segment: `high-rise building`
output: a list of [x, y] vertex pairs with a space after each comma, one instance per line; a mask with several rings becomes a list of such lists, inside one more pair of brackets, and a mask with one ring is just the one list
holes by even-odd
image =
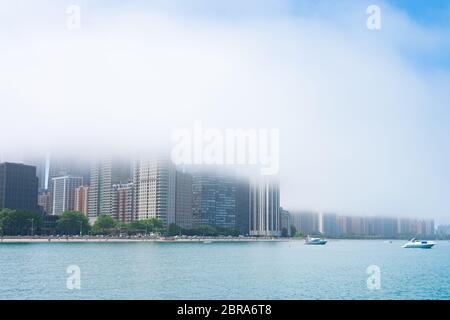
[[372, 217], [368, 218], [368, 222], [369, 226], [368, 233], [371, 236], [394, 237], [397, 235], [398, 231], [397, 218], [379, 217]]
[[319, 213], [312, 211], [291, 211], [291, 223], [296, 229], [298, 231], [306, 235], [315, 234], [319, 234]]
[[333, 213], [323, 213], [322, 216], [322, 233], [329, 236], [336, 236], [338, 235], [337, 214]]
[[450, 225], [439, 225], [437, 228], [437, 234], [441, 236], [449, 236], [450, 234]]
[[134, 220], [133, 205], [134, 198], [133, 193], [134, 189], [133, 188], [133, 183], [128, 183], [126, 184], [116, 184], [112, 186], [113, 190], [112, 199], [113, 207], [112, 216], [116, 219], [120, 221], [125, 223], [129, 223], [130, 221]]
[[248, 178], [238, 178], [236, 186], [236, 225], [235, 229], [244, 235], [248, 235], [250, 231], [250, 183]]
[[426, 235], [430, 236], [435, 235], [435, 227], [434, 220], [430, 219], [429, 220], [425, 220], [425, 235]]
[[49, 192], [45, 191], [46, 192], [43, 192], [38, 195], [38, 204], [42, 211], [43, 212], [47, 214], [51, 214], [52, 210], [51, 195]]
[[83, 185], [83, 177], [65, 176], [52, 178], [52, 215], [59, 215], [66, 211], [70, 211], [74, 210], [75, 206], [75, 189], [82, 185]]
[[90, 177], [90, 184], [88, 200], [88, 215], [90, 219], [94, 219], [100, 215], [113, 215], [113, 184], [122, 184], [130, 182], [131, 176], [131, 169], [130, 162], [126, 160], [112, 159], [104, 159], [95, 163], [91, 166]]
[[262, 179], [258, 179], [251, 182], [250, 187], [250, 236], [281, 236], [280, 206], [280, 195], [278, 183], [268, 180]]
[[80, 186], [75, 189], [74, 208], [74, 210], [83, 213], [87, 218], [88, 214], [88, 204], [89, 186]]
[[137, 219], [160, 218], [166, 226], [175, 223], [175, 197], [176, 171], [175, 166], [168, 157], [156, 156], [151, 157], [142, 157], [134, 161], [133, 172], [134, 196], [134, 214]]
[[285, 210], [282, 208], [280, 208], [280, 214], [281, 224], [282, 236], [284, 231], [286, 237], [287, 236], [293, 236], [295, 235], [291, 235], [291, 222], [290, 215], [289, 211]]
[[76, 155], [60, 155], [54, 154], [48, 156], [46, 160], [48, 167], [48, 178], [49, 186], [50, 188], [53, 177], [70, 176], [82, 177], [84, 184], [89, 185], [90, 175], [90, 164], [88, 161], [81, 159]]
[[238, 183], [234, 173], [216, 169], [195, 171], [193, 174], [192, 190], [193, 212], [194, 219], [202, 225], [209, 225], [232, 230], [237, 230], [237, 213], [238, 207], [236, 191], [238, 187]]
[[191, 174], [179, 171], [176, 171], [176, 185], [175, 208], [175, 223], [180, 227], [188, 229], [192, 228], [198, 224], [198, 221], [194, 221], [193, 211], [192, 196], [193, 178]]
[[36, 168], [36, 175], [38, 178], [38, 192], [43, 193], [46, 189], [46, 158], [45, 154], [27, 154], [22, 157], [23, 159], [22, 163], [27, 163], [28, 165], [35, 166]]
[[12, 163], [2, 163], [0, 166], [0, 209], [3, 208], [16, 209], [30, 211], [38, 211], [38, 179], [36, 176], [36, 167], [22, 164]]

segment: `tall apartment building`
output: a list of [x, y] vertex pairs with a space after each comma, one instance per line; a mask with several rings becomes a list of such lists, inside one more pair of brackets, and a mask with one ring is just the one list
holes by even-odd
[[0, 166], [0, 209], [5, 208], [29, 211], [38, 211], [38, 179], [36, 176], [36, 167], [22, 164], [10, 163], [2, 163]]
[[291, 211], [291, 224], [295, 227], [297, 231], [302, 233], [306, 235], [311, 234], [315, 234], [319, 233], [319, 215], [317, 212], [309, 211]]
[[194, 221], [192, 197], [193, 178], [191, 174], [179, 171], [176, 171], [176, 185], [175, 208], [175, 223], [180, 227], [188, 229], [192, 228], [198, 224], [198, 221]]
[[74, 210], [83, 213], [87, 218], [88, 214], [88, 204], [89, 186], [79, 186], [79, 187], [75, 189], [74, 208]]
[[176, 171], [175, 166], [168, 157], [155, 156], [151, 157], [143, 157], [139, 158], [134, 161], [133, 170], [134, 198], [134, 212], [136, 219], [158, 218], [162, 220], [166, 226], [175, 223], [175, 197]]
[[323, 213], [322, 216], [322, 233], [329, 236], [337, 236], [339, 231], [338, 229], [337, 218], [337, 214], [333, 213]]
[[260, 179], [252, 181], [250, 187], [250, 236], [281, 236], [280, 206], [280, 192], [278, 183], [269, 180]]
[[52, 178], [52, 215], [59, 215], [66, 211], [73, 211], [75, 207], [75, 189], [82, 185], [83, 185], [83, 177], [63, 176], [59, 177]]
[[90, 184], [88, 200], [88, 215], [90, 219], [94, 219], [100, 215], [113, 215], [113, 185], [118, 184], [128, 183], [131, 178], [131, 169], [130, 162], [126, 160], [112, 159], [104, 159], [93, 164], [90, 171]]
[[133, 183], [128, 183], [126, 184], [117, 184], [113, 185], [113, 189], [112, 200], [113, 205], [112, 216], [116, 219], [120, 221], [125, 223], [129, 223], [130, 221], [134, 220], [133, 203], [134, 199], [133, 192], [134, 191], [133, 187]]

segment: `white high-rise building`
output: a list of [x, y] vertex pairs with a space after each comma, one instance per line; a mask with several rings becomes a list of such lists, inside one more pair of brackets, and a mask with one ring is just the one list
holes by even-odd
[[66, 211], [74, 210], [75, 206], [75, 189], [82, 185], [83, 185], [83, 177], [63, 176], [59, 177], [52, 178], [52, 215], [59, 215]]
[[133, 172], [134, 198], [134, 214], [136, 219], [160, 218], [166, 226], [175, 223], [175, 196], [176, 174], [175, 166], [169, 158], [157, 156], [151, 157], [143, 157], [134, 161]]
[[258, 179], [251, 182], [250, 189], [250, 236], [280, 236], [281, 234], [280, 199], [279, 186], [277, 182], [266, 179]]

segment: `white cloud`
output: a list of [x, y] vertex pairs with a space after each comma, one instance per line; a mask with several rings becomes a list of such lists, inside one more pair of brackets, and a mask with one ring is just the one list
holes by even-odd
[[441, 220], [450, 220], [449, 137], [449, 76], [446, 70], [419, 70], [407, 53], [416, 52], [431, 54], [436, 47], [448, 45], [440, 30], [430, 30], [413, 23], [408, 17], [386, 6], [382, 7], [382, 29], [379, 33], [367, 31], [365, 7], [350, 4], [343, 10], [336, 7], [331, 16], [320, 10], [316, 16], [296, 17], [285, 14], [282, 7], [274, 17], [266, 13], [252, 17], [215, 21], [210, 17], [193, 16], [168, 10], [140, 12], [130, 9], [102, 11], [90, 6], [80, 32], [69, 32], [65, 27], [65, 6], [18, 5], [3, 1], [11, 7], [0, 6], [0, 13], [9, 12], [0, 24], [0, 71], [0, 101], [2, 120], [1, 149], [78, 150], [82, 153], [169, 142], [171, 129], [190, 127], [199, 119], [208, 127], [231, 128], [279, 128], [281, 135], [282, 205], [288, 208], [308, 208], [355, 213], [399, 214], [437, 217]]

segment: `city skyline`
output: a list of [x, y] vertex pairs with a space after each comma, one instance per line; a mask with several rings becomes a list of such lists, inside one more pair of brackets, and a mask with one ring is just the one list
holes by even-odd
[[[158, 155], [150, 157], [117, 161], [109, 158], [92, 163], [90, 170], [90, 182], [98, 185], [100, 170], [106, 179], [101, 190], [96, 187], [92, 190], [91, 185], [83, 183], [83, 178], [71, 175], [69, 171], [64, 171], [64, 175], [53, 177], [49, 190], [38, 190], [38, 177], [34, 182], [37, 196], [36, 203], [48, 214], [57, 216], [66, 211], [80, 211], [93, 223], [99, 215], [109, 215], [122, 222], [128, 223], [134, 220], [140, 220], [154, 217], [162, 220], [166, 227], [173, 223], [185, 229], [190, 229], [203, 225], [208, 225], [241, 232], [255, 236], [280, 236], [284, 227], [291, 236], [291, 225], [303, 234], [321, 234], [329, 236], [384, 236], [427, 235], [434, 234], [437, 227], [444, 228], [446, 224], [436, 223], [433, 218], [417, 217], [392, 217], [372, 215], [352, 215], [338, 213], [301, 210], [283, 207], [280, 201], [280, 187], [277, 182], [267, 178], [255, 178], [239, 176], [238, 172], [220, 167], [209, 168], [201, 167], [177, 169], [168, 157]], [[28, 172], [37, 172], [34, 167], [21, 164], [9, 164], [10, 167], [27, 168]], [[288, 215], [287, 227], [283, 217], [283, 213]], [[129, 168], [133, 162], [133, 169]], [[95, 195], [95, 204], [92, 195]]]
[[[322, 1], [216, 1], [212, 3], [199, 0], [194, 8], [178, 1], [169, 6], [161, 1], [123, 3], [115, 1], [106, 5], [98, 1], [74, 1], [81, 11], [80, 30], [67, 29], [67, 1], [59, 0], [50, 5], [7, 3], [8, 13], [2, 23], [2, 46], [0, 63], [3, 71], [1, 103], [6, 135], [0, 137], [0, 151], [6, 154], [37, 151], [88, 156], [96, 152], [116, 150], [128, 154], [129, 149], [159, 145], [169, 146], [172, 132], [202, 121], [205, 127], [219, 130], [234, 129], [278, 129], [280, 134], [280, 180], [284, 188], [282, 202], [288, 207], [340, 212], [388, 215], [431, 215], [444, 223], [450, 223], [450, 168], [450, 113], [448, 108], [450, 97], [448, 4], [442, 1], [425, 4], [418, 1], [377, 1], [381, 14], [381, 30], [367, 29], [369, 1], [341, 1], [338, 5]], [[24, 121], [22, 126], [16, 126], [18, 119]]]
[[[430, 212], [424, 212], [421, 214], [412, 214], [403, 210], [399, 212], [392, 212], [389, 214], [383, 214], [378, 212], [374, 212], [370, 210], [362, 210], [358, 212], [350, 212], [343, 210], [339, 210], [335, 208], [311, 207], [304, 205], [293, 207], [282, 203], [281, 206], [288, 208], [292, 211], [306, 211], [322, 213], [332, 213], [355, 217], [367, 216], [376, 217], [422, 219], [428, 217], [436, 221], [436, 225], [444, 225], [450, 223], [450, 217], [445, 216], [444, 219], [437, 217]], [[78, 165], [72, 160], [63, 160], [56, 158], [55, 160], [57, 168], [64, 168], [64, 170], [60, 170], [56, 177], [64, 176], [68, 173], [75, 173], [69, 175], [78, 175], [84, 172], [84, 181], [89, 181], [92, 173], [91, 170], [106, 160], [106, 164], [113, 159], [109, 156], [103, 158], [104, 160], [83, 161], [82, 165]], [[51, 157], [46, 156], [49, 162], [37, 162], [47, 168], [45, 170], [38, 167], [37, 172], [45, 171], [48, 178], [49, 189], [39, 189], [43, 194], [50, 189], [51, 185], [51, 172], [56, 170], [50, 165], [51, 161]], [[110, 183], [110, 186], [126, 184], [128, 178], [132, 180], [132, 174], [126, 177], [127, 173], [121, 172], [122, 178], [123, 179], [115, 180], [115, 183]], [[231, 166], [223, 166], [224, 172], [232, 170], [236, 170], [237, 173], [241, 172], [248, 173], [248, 171], [239, 171], [239, 166], [235, 167]], [[205, 165], [203, 171], [208, 172], [211, 168], [213, 169], [218, 167]], [[124, 161], [127, 157], [121, 156], [117, 156], [119, 159], [119, 163]], [[179, 167], [177, 166], [177, 173], [184, 171], [183, 166]], [[131, 171], [132, 163], [130, 167], [122, 171]], [[161, 152], [156, 152], [157, 155], [161, 155]], [[91, 166], [87, 166], [86, 163], [91, 163]], [[39, 180], [39, 185], [41, 185], [40, 178]], [[14, 160], [18, 160], [17, 156]], [[129, 160], [130, 164], [133, 160]], [[80, 167], [84, 167], [84, 171]], [[89, 183], [85, 183], [85, 185], [89, 185]], [[203, 166], [197, 166], [200, 168]]]

